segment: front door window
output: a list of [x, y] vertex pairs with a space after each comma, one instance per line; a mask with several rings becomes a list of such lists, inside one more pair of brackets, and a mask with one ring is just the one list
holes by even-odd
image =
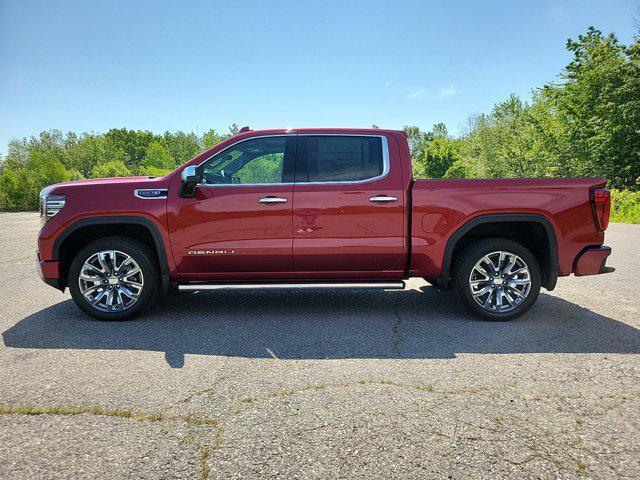
[[233, 146], [217, 154], [201, 166], [201, 176], [203, 184], [216, 185], [243, 184], [275, 184], [283, 182], [283, 171], [286, 143], [286, 137], [265, 137], [248, 140]]

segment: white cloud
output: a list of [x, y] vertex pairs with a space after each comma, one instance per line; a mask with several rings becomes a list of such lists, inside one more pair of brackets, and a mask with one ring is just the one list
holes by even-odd
[[391, 81], [387, 81], [386, 83], [385, 81], [384, 87], [386, 88], [392, 85], [394, 83]]
[[407, 97], [409, 99], [417, 100], [421, 100], [425, 98], [437, 99], [441, 99], [447, 97], [453, 96], [457, 94], [459, 90], [455, 83], [452, 83], [447, 86], [442, 88], [436, 93], [428, 90], [423, 87], [412, 88], [408, 90]]
[[437, 95], [436, 94], [434, 98], [438, 99], [456, 95], [459, 89], [455, 83], [451, 83], [449, 86], [441, 88]]
[[425, 88], [419, 87], [421, 88], [414, 88], [410, 89], [408, 93], [407, 98], [412, 99], [423, 99], [425, 96], [426, 92]]

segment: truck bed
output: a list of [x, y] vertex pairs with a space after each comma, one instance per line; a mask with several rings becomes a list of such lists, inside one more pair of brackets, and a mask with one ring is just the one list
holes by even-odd
[[477, 217], [487, 218], [498, 217], [507, 222], [510, 214], [520, 217], [524, 214], [538, 216], [547, 221], [555, 234], [558, 251], [558, 276], [572, 274], [574, 260], [586, 244], [594, 246], [603, 245], [604, 233], [596, 229], [590, 197], [590, 189], [605, 186], [605, 180], [593, 178], [549, 179], [509, 179], [486, 179], [414, 180], [411, 189], [412, 206], [411, 217], [411, 242], [412, 254], [410, 269], [412, 274], [422, 273], [427, 278], [441, 278], [447, 242], [452, 235]]

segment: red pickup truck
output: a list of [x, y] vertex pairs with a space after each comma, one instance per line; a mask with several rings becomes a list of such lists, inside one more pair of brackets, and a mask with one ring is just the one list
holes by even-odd
[[603, 245], [610, 209], [610, 196], [603, 179], [529, 179], [413, 180], [407, 137], [403, 131], [375, 129], [312, 129], [244, 131], [215, 146], [165, 176], [86, 180], [57, 184], [43, 189], [40, 196], [42, 225], [38, 240], [37, 265], [43, 281], [63, 291], [68, 286], [77, 305], [85, 312], [101, 320], [127, 320], [147, 307], [157, 293], [173, 289], [260, 288], [402, 288], [407, 277], [421, 277], [443, 289], [455, 286], [463, 303], [475, 314], [489, 320], [510, 320], [526, 312], [536, 300], [541, 286], [552, 291], [559, 276], [599, 274], [611, 270], [604, 265], [612, 249]]

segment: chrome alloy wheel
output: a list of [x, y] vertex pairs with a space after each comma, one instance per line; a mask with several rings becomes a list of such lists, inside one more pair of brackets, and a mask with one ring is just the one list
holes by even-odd
[[520, 305], [527, 297], [531, 288], [531, 276], [528, 265], [518, 256], [508, 251], [497, 251], [488, 254], [481, 258], [474, 266], [469, 277], [469, 287], [475, 302], [486, 311], [500, 313], [510, 312]]
[[137, 301], [142, 293], [144, 285], [144, 279], [142, 271], [139, 265], [130, 255], [118, 250], [104, 250], [91, 255], [82, 265], [78, 279], [80, 291], [86, 300], [95, 308], [104, 312], [118, 312], [128, 309]]

